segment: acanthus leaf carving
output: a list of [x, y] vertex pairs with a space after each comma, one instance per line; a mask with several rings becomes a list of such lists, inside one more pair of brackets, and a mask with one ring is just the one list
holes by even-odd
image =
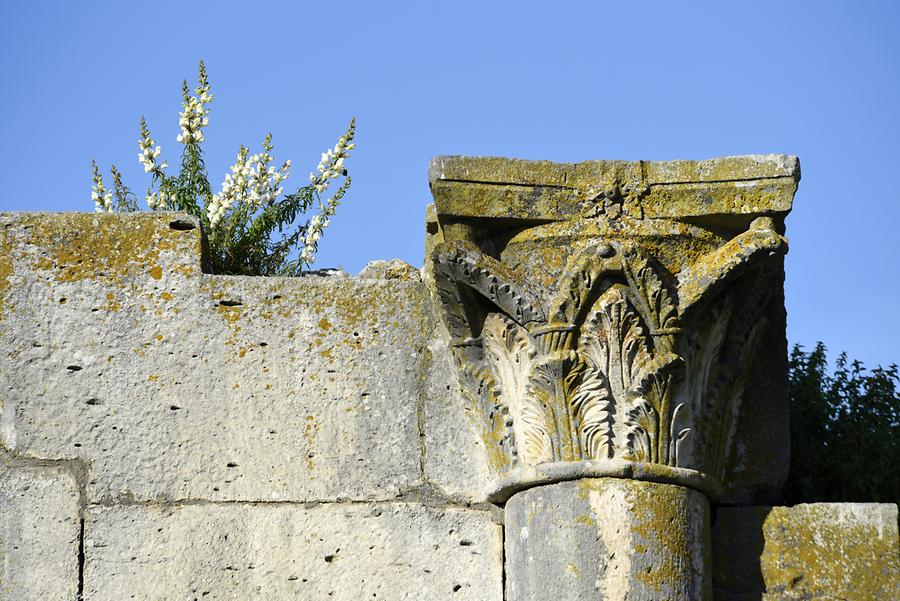
[[612, 457], [613, 452], [613, 425], [615, 405], [608, 379], [592, 358], [580, 354], [583, 364], [580, 380], [570, 401], [574, 412], [580, 416], [580, 434], [587, 459], [600, 459]]
[[526, 331], [505, 315], [493, 313], [486, 318], [483, 333], [485, 355], [497, 382], [497, 393], [507, 406], [511, 416], [509, 423], [515, 438], [515, 452], [525, 464], [533, 465], [549, 459], [552, 447], [548, 430], [548, 421], [543, 411], [537, 406], [528, 388], [530, 375], [534, 369], [535, 350], [533, 342]]
[[624, 250], [622, 264], [623, 271], [638, 304], [639, 310], [647, 324], [651, 327], [651, 334], [658, 335], [668, 335], [677, 333], [678, 317], [678, 305], [675, 296], [664, 283], [660, 277], [651, 259], [644, 253], [633, 247], [629, 247]]
[[[463, 289], [477, 292], [493, 304], [493, 309], [481, 303], [476, 309], [485, 312], [479, 324], [467, 322], [461, 340], [482, 350], [465, 356], [487, 374], [480, 389], [490, 415], [504, 414], [504, 433], [499, 440], [509, 448], [511, 467], [560, 462], [622, 460], [650, 463], [675, 468], [695, 466], [699, 456], [706, 466], [720, 465], [724, 445], [716, 419], [731, 418], [736, 380], [721, 377], [721, 357], [748, 340], [746, 327], [732, 326], [731, 284], [722, 294], [692, 293], [701, 305], [689, 305], [689, 316], [682, 315], [673, 277], [644, 249], [633, 243], [599, 242], [588, 246], [570, 262], [546, 310], [502, 262], [479, 254], [474, 245], [457, 242], [436, 249], [435, 260], [443, 267], [434, 271], [439, 290], [450, 291], [441, 299], [450, 304], [448, 321], [466, 312], [451, 305], [467, 302]], [[756, 273], [743, 267], [746, 256], [733, 263], [742, 269], [730, 282], [754, 278]]]

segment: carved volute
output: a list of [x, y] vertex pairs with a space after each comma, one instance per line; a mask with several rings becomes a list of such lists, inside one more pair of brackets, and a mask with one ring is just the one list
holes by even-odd
[[688, 485], [720, 501], [764, 501], [777, 493], [788, 468], [787, 408], [783, 294], [784, 223], [799, 179], [799, 164], [794, 157], [768, 155], [667, 163], [602, 161], [568, 164], [485, 158], [444, 157], [433, 160], [430, 179], [435, 205], [428, 240], [433, 284], [456, 359], [462, 390], [477, 419], [496, 480], [489, 486], [493, 498], [502, 500], [517, 490], [539, 483], [593, 476], [618, 476]]

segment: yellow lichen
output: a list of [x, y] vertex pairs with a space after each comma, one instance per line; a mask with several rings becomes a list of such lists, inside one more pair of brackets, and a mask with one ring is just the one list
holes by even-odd
[[199, 237], [195, 235], [187, 239], [184, 232], [168, 228], [167, 217], [154, 215], [101, 215], [86, 213], [57, 215], [24, 214], [18, 217], [18, 223], [27, 234], [26, 243], [34, 257], [32, 267], [39, 270], [52, 270], [57, 280], [63, 282], [94, 278], [119, 284], [124, 278], [144, 272], [157, 279], [162, 276], [162, 269], [158, 264], [161, 253], [179, 248], [193, 247], [199, 258]]
[[9, 234], [6, 227], [0, 229], [0, 319], [3, 318], [5, 307], [5, 298], [7, 293], [11, 286], [10, 278], [13, 272], [12, 244], [9, 240]]

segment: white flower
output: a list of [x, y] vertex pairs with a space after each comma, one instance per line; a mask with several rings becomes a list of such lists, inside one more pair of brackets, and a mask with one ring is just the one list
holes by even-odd
[[95, 205], [95, 212], [113, 212], [112, 192], [107, 190], [104, 185], [102, 180], [102, 176], [97, 165], [93, 161], [92, 166], [93, 172], [91, 197]]
[[158, 177], [164, 177], [164, 172], [168, 165], [164, 160], [161, 164], [156, 163], [161, 153], [161, 147], [155, 144], [154, 140], [150, 137], [150, 133], [144, 118], [142, 116], [141, 121], [141, 136], [138, 142], [141, 151], [138, 156], [138, 160], [143, 165], [145, 173], [152, 173]]
[[208, 93], [209, 87], [205, 81], [205, 77], [201, 74], [201, 81], [196, 90], [197, 96], [188, 96], [188, 89], [184, 88], [185, 99], [182, 105], [182, 110], [179, 115], [179, 124], [182, 130], [176, 139], [179, 143], [187, 144], [204, 142], [205, 136], [201, 130], [209, 124], [209, 110], [207, 106], [212, 100], [212, 95]]

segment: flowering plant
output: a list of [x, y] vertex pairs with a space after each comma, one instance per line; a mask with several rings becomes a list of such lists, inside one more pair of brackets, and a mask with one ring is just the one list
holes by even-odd
[[[276, 170], [271, 133], [267, 134], [262, 144], [262, 152], [251, 155], [248, 147], [240, 146], [235, 163], [226, 175], [220, 191], [214, 194], [208, 178], [201, 145], [205, 138], [203, 130], [209, 123], [209, 105], [213, 100], [204, 64], [200, 61], [197, 85], [192, 96], [186, 80], [182, 87], [183, 100], [177, 139], [183, 146], [180, 172], [174, 176], [167, 173], [168, 163], [159, 159], [162, 151], [153, 139], [145, 119], [141, 118], [138, 160], [152, 179], [145, 198], [150, 210], [179, 210], [188, 212], [198, 218], [209, 243], [211, 267], [214, 273], [257, 275], [298, 275], [304, 267], [314, 263], [319, 241], [351, 183], [344, 164], [354, 147], [355, 119], [351, 121], [345, 134], [340, 137], [336, 145], [322, 154], [317, 170], [309, 174], [309, 182], [291, 194], [284, 194], [283, 183], [290, 177], [291, 161], [285, 161]], [[139, 211], [137, 199], [123, 183], [118, 169], [112, 165], [113, 190], [106, 189], [99, 167], [93, 162], [92, 196], [97, 212]], [[330, 184], [344, 178], [332, 194], [327, 194]], [[305, 217], [314, 209], [319, 211], [310, 218]]]

